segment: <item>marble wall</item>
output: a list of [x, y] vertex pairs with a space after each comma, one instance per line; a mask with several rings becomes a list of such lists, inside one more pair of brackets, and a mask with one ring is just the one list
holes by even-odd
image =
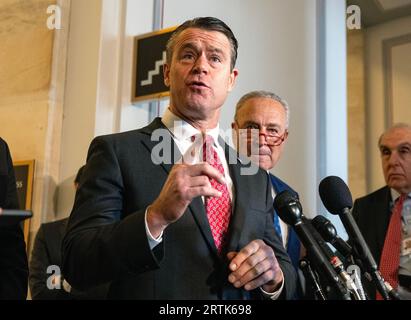
[[411, 40], [411, 15], [374, 26], [366, 29], [364, 45], [365, 76], [366, 124], [366, 146], [365, 150], [366, 158], [367, 192], [375, 191], [386, 184], [382, 172], [380, 153], [376, 143], [383, 131], [397, 121], [410, 123], [410, 90], [411, 70], [410, 66]]
[[410, 122], [410, 113], [409, 102], [411, 97], [409, 87], [411, 76], [411, 68], [409, 62], [409, 58], [411, 51], [411, 18], [410, 16], [394, 20], [361, 30], [349, 31], [347, 41], [347, 57], [348, 65], [347, 74], [348, 96], [349, 179], [349, 185], [354, 198], [362, 196], [378, 189], [385, 185], [381, 165], [381, 160], [377, 144], [378, 139], [384, 130], [395, 122]]
[[35, 174], [32, 203], [34, 216], [31, 223], [35, 227], [40, 223], [43, 203], [43, 197], [42, 193], [44, 178], [43, 170], [44, 166], [48, 124], [49, 102], [49, 93], [51, 77], [53, 42], [54, 32], [47, 27], [47, 9], [49, 5], [54, 4], [55, 0], [1, 0], [0, 5], [0, 41], [1, 45], [0, 54], [0, 134], [9, 144], [14, 161], [35, 159]]
[[353, 30], [348, 32], [347, 37], [347, 105], [348, 119], [347, 123], [348, 127], [348, 158], [349, 164], [348, 177], [349, 175], [348, 183], [354, 199], [366, 194], [365, 146], [366, 141], [365, 136], [365, 99], [364, 56], [364, 30]]

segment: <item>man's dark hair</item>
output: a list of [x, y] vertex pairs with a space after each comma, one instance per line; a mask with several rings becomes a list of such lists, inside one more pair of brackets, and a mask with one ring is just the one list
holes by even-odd
[[85, 165], [81, 166], [83, 167], [80, 167], [77, 173], [75, 178], [74, 183], [78, 184], [80, 181], [82, 174], [84, 170]]
[[217, 31], [223, 33], [228, 39], [231, 45], [231, 71], [233, 70], [237, 59], [238, 42], [233, 33], [231, 29], [222, 21], [216, 18], [212, 17], [200, 17], [188, 20], [179, 26], [177, 28], [173, 33], [169, 39], [166, 46], [167, 58], [167, 63], [170, 64], [172, 57], [176, 39], [180, 33], [189, 28], [194, 28], [203, 29], [209, 31]]

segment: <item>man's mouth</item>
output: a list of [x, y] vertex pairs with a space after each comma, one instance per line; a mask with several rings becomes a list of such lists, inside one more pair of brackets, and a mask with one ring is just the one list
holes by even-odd
[[399, 173], [392, 173], [387, 177], [392, 178], [400, 178], [404, 177], [404, 175]]
[[261, 156], [271, 156], [272, 153], [270, 149], [265, 147], [261, 147], [263, 148], [259, 148], [259, 150], [258, 155]]
[[209, 88], [209, 86], [205, 83], [201, 81], [192, 81], [188, 83], [188, 86], [192, 88]]
[[272, 153], [271, 149], [268, 147], [267, 146], [263, 146], [259, 147], [258, 144], [252, 144], [247, 146], [247, 152], [249, 156], [255, 156], [253, 157], [260, 156], [267, 156], [271, 157]]

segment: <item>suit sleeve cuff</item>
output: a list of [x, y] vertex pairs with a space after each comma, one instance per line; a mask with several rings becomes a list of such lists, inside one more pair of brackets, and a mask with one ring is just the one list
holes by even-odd
[[150, 249], [153, 250], [156, 246], [162, 242], [162, 239], [163, 233], [162, 231], [158, 238], [154, 238], [151, 233], [148, 226], [147, 219], [147, 215], [148, 207], [145, 212], [145, 228], [149, 244]]
[[282, 271], [280, 268], [280, 271], [282, 274], [283, 281], [282, 282], [280, 288], [276, 291], [272, 293], [269, 293], [263, 290], [261, 286], [260, 289], [262, 293], [264, 296], [265, 297], [272, 300], [277, 300], [281, 294], [283, 290], [284, 286], [284, 276]]

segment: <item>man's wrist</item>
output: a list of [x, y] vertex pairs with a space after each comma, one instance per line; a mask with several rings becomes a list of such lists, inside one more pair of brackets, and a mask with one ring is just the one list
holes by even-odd
[[[270, 288], [265, 285], [261, 286], [260, 289], [262, 292], [266, 297], [271, 299], [274, 300], [278, 299], [282, 292], [284, 288], [284, 278], [282, 270], [280, 268], [281, 280], [280, 282], [277, 282], [277, 284]], [[264, 290], [267, 289], [269, 290]]]
[[276, 292], [283, 286], [284, 278], [282, 270], [280, 268], [279, 276], [278, 274], [277, 279], [272, 280], [272, 284], [270, 284], [268, 283], [262, 286], [263, 291], [267, 293], [272, 293]]
[[161, 216], [156, 213], [156, 212], [151, 205], [147, 209], [147, 213], [146, 218], [148, 230], [151, 235], [155, 239], [159, 238], [168, 225], [161, 217]]

